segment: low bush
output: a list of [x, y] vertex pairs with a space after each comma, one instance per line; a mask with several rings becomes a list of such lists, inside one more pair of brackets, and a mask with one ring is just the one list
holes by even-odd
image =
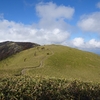
[[0, 79], [0, 100], [100, 100], [100, 85], [99, 83], [97, 84], [85, 82], [81, 82], [76, 80], [72, 81], [69, 81], [65, 79], [46, 78], [36, 77], [22, 76], [21, 77], [17, 76], [19, 77], [6, 78]]

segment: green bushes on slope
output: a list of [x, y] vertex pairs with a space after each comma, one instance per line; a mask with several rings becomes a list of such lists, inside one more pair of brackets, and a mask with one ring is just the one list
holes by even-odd
[[60, 79], [50, 78], [46, 79], [48, 78], [32, 77], [25, 76], [23, 77], [17, 77], [1, 79], [0, 82], [0, 100], [100, 100], [100, 84], [96, 84], [84, 82], [76, 81], [77, 80], [72, 81], [68, 81], [64, 79]]

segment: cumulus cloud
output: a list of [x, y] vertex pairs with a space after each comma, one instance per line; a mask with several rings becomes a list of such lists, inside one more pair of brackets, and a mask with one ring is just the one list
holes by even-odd
[[100, 9], [100, 3], [99, 1], [96, 5], [96, 7]]
[[100, 12], [94, 12], [94, 13], [87, 15], [82, 16], [81, 20], [78, 22], [78, 26], [83, 30], [89, 32], [96, 32], [100, 34], [100, 26], [99, 28], [100, 24]]
[[27, 26], [21, 23], [16, 23], [12, 21], [4, 20], [0, 20], [0, 41], [5, 41], [9, 40], [16, 41], [29, 41], [38, 43], [43, 44], [56, 43], [60, 43], [64, 41], [69, 37], [69, 34], [66, 30], [66, 32], [62, 30], [56, 28], [52, 30], [44, 29], [38, 29], [34, 28], [30, 25]]
[[[83, 30], [85, 32], [89, 32], [90, 33], [91, 32], [95, 34], [99, 34], [100, 36], [100, 26], [99, 28], [100, 24], [100, 12], [96, 12], [89, 14], [81, 16], [81, 17], [77, 24], [79, 28]], [[77, 44], [78, 45], [74, 45], [76, 44], [72, 42], [74, 44], [71, 44], [77, 47], [77, 48], [84, 49], [84, 50], [93, 51], [97, 53], [97, 51], [100, 55], [100, 41], [98, 41], [94, 38], [87, 41], [85, 41], [85, 40], [81, 38], [81, 43], [80, 41], [81, 44], [82, 42], [81, 46]], [[78, 40], [76, 41], [80, 40], [79, 38], [77, 38], [73, 41]], [[98, 6], [99, 8], [99, 4], [98, 2]]]
[[84, 43], [84, 39], [80, 37], [73, 39], [72, 43], [73, 43], [74, 46], [79, 47], [83, 47]]
[[76, 37], [78, 38], [74, 38], [74, 39], [70, 41], [70, 46], [75, 47], [79, 49], [90, 51], [94, 51], [95, 50], [96, 52], [96, 49], [99, 50], [98, 52], [100, 53], [99, 51], [100, 51], [100, 41], [98, 41], [95, 39], [91, 39], [87, 41], [85, 41], [85, 39], [81, 37]]
[[96, 39], [91, 39], [88, 44], [91, 46], [93, 47], [91, 48], [100, 48], [100, 41], [94, 40]]
[[36, 5], [36, 11], [39, 18], [40, 18], [39, 23], [38, 22], [35, 28], [34, 25], [36, 23], [34, 23], [31, 25], [25, 25], [21, 23], [17, 23], [13, 21], [9, 21], [5, 19], [1, 19], [0, 22], [0, 41], [10, 40], [13, 41], [28, 41], [35, 42], [41, 44], [60, 43], [58, 44], [60, 44], [66, 40], [70, 35], [70, 33], [66, 30], [64, 29], [67, 29], [68, 24], [63, 20], [66, 19], [71, 19], [74, 13], [74, 9], [70, 7], [64, 6], [63, 5], [59, 6], [51, 2], [47, 3], [40, 3]]
[[12, 21], [10, 21], [3, 19], [4, 20], [0, 20], [0, 41], [12, 40], [13, 42], [13, 40], [15, 41], [19, 40], [17, 41], [20, 41], [24, 39], [28, 36], [28, 32], [29, 28], [24, 26], [24, 25], [20, 23], [16, 23]]
[[66, 42], [63, 42], [63, 45], [65, 45], [75, 48], [82, 50], [93, 52], [99, 54], [100, 54], [100, 41], [97, 41], [97, 40], [93, 38], [87, 41], [85, 41], [85, 39], [81, 37], [77, 37], [73, 39]]
[[70, 7], [69, 7], [62, 5], [59, 6], [54, 3], [50, 2], [48, 3], [39, 3], [36, 7], [37, 14], [40, 18], [39, 26], [43, 28], [53, 29], [56, 28], [63, 29], [63, 30], [68, 27], [68, 24], [63, 20], [65, 19], [69, 19], [67, 20], [71, 19], [75, 11], [74, 8]]
[[72, 17], [74, 13], [74, 9], [72, 7], [62, 6], [64, 5], [58, 6], [55, 4], [51, 2], [47, 3], [39, 3], [36, 7], [36, 11], [37, 11], [39, 16], [43, 18], [50, 19], [56, 19], [65, 18], [69, 19], [72, 18]]

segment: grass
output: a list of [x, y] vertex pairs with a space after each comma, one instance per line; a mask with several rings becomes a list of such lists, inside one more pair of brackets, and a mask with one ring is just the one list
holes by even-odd
[[[23, 69], [27, 68], [27, 69], [23, 75], [25, 75], [36, 76], [36, 75], [44, 77], [50, 77], [61, 78], [65, 78], [69, 80], [73, 80], [77, 79], [83, 81], [87, 81], [100, 82], [100, 56], [97, 55], [92, 53], [83, 51], [68, 47], [64, 46], [56, 45], [45, 45], [47, 46], [34, 47], [36, 48], [29, 49], [12, 56], [0, 62], [0, 77], [10, 76], [19, 75], [20, 75], [20, 73]], [[33, 67], [38, 66], [39, 66], [41, 61], [42, 61], [42, 63], [41, 67], [35, 68]]]

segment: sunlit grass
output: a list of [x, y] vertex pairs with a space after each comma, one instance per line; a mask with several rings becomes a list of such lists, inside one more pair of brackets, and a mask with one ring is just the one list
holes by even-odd
[[[33, 76], [37, 75], [45, 77], [45, 76], [48, 77], [63, 78], [72, 79], [72, 80], [76, 79], [84, 81], [89, 81], [100, 82], [100, 78], [99, 80], [100, 74], [100, 56], [97, 55], [92, 53], [79, 50], [64, 46], [56, 45], [48, 45], [46, 46], [41, 46], [26, 50], [10, 57], [0, 62], [0, 77], [2, 77], [10, 75], [10, 76], [17, 75], [21, 75], [21, 71], [24, 69], [27, 69], [23, 75], [28, 75]], [[36, 66], [39, 66], [41, 61], [42, 61], [42, 66], [37, 68], [33, 68]]]

